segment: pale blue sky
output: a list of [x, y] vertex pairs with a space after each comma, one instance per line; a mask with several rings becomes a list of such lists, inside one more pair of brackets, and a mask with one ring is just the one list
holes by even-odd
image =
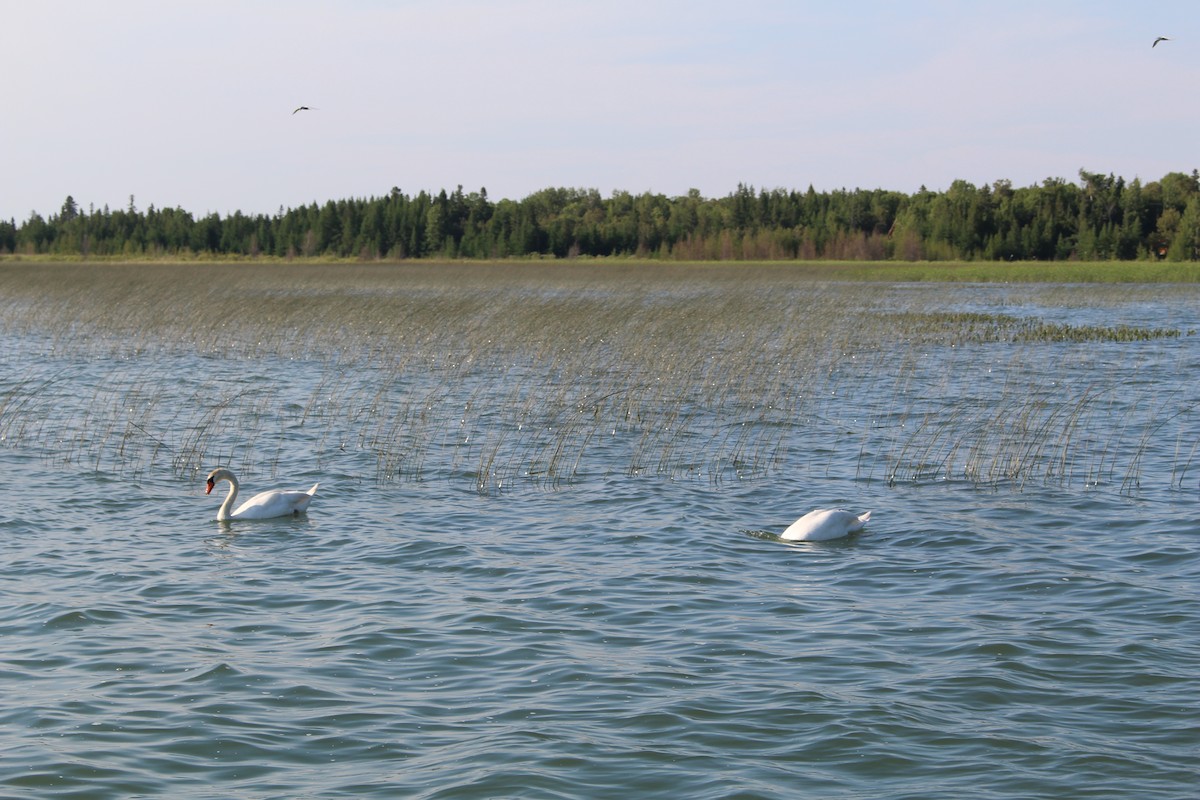
[[[666, 0], [286, 0], [109, 0], [0, 0], [0, 74], [5, 75], [0, 112], [0, 219], [56, 213], [69, 193], [83, 206], [174, 206], [196, 213], [263, 212], [329, 199], [456, 187], [517, 199], [551, 185], [679, 195], [694, 187], [709, 197], [726, 195], [741, 181], [759, 188], [945, 188], [958, 177], [980, 185], [1004, 178], [1025, 186], [1053, 176], [1075, 181], [1080, 168], [1146, 181], [1200, 166], [1200, 6], [1193, 0], [1144, 3], [1097, 0], [902, 1]], [[1152, 50], [1156, 35], [1173, 37]], [[315, 110], [291, 115], [300, 103]]]

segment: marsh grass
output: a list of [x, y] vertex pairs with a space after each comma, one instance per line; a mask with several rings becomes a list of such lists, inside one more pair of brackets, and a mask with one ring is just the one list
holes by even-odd
[[1200, 265], [1195, 262], [1121, 261], [990, 262], [984, 261], [881, 262], [815, 262], [811, 268], [816, 275], [824, 267], [826, 279], [862, 281], [911, 282], [1054, 284], [1176, 284], [1200, 282]]
[[[822, 280], [783, 265], [501, 264], [312, 265], [2, 264], [0, 268], [0, 333], [8, 344], [11, 378], [0, 387], [0, 436], [9, 447], [32, 448], [61, 463], [136, 474], [167, 469], [188, 477], [222, 462], [244, 473], [276, 474], [283, 466], [382, 482], [446, 476], [491, 493], [526, 484], [554, 487], [611, 473], [720, 481], [753, 479], [779, 469], [892, 483], [956, 480], [992, 486], [1045, 482], [1139, 486], [1148, 449], [1162, 436], [1175, 436], [1175, 456], [1164, 479], [1181, 487], [1196, 454], [1194, 401], [1181, 396], [1163, 404], [1153, 380], [1131, 385], [1138, 354], [1182, 337], [1177, 327], [1063, 322], [1029, 314], [945, 308], [937, 291], [902, 297], [877, 284]], [[1074, 304], [1114, 302], [1111, 297], [1074, 290]]]
[[885, 319], [907, 334], [909, 341], [918, 339], [949, 344], [1004, 342], [1078, 343], [1083, 342], [1128, 342], [1180, 337], [1181, 330], [1123, 324], [1109, 325], [1085, 325], [1051, 322], [1038, 318], [1019, 317], [1007, 314], [954, 311], [952, 312], [908, 312], [883, 315]]

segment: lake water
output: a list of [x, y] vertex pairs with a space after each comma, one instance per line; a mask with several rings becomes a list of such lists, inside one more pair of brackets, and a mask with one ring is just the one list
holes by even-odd
[[[765, 276], [571, 276], [434, 277], [397, 268], [288, 282], [284, 268], [203, 295], [204, 267], [186, 266], [187, 278], [104, 273], [41, 284], [21, 270], [0, 273], [0, 564], [0, 797], [395, 798], [962, 798], [1191, 798], [1200, 782], [1200, 468], [1192, 463], [1200, 433], [1196, 287], [815, 285], [774, 270]], [[307, 516], [222, 525], [202, 479], [218, 463], [237, 470], [246, 490], [322, 486]], [[825, 505], [874, 512], [864, 533], [828, 543], [782, 543], [776, 535], [804, 512]], [[1068, 325], [1073, 335], [995, 336], [996, 320]], [[170, 292], [181, 281], [197, 299], [193, 307]], [[1151, 334], [1120, 340], [1119, 325]]]

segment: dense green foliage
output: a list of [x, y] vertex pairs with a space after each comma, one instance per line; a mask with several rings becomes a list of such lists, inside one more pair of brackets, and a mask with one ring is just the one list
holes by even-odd
[[681, 197], [618, 192], [605, 199], [594, 189], [547, 188], [523, 199], [491, 201], [485, 191], [406, 195], [397, 187], [384, 197], [327, 201], [265, 215], [211, 214], [198, 218], [180, 208], [136, 210], [132, 196], [127, 210], [83, 210], [68, 196], [59, 213], [45, 218], [35, 212], [24, 222], [0, 221], [0, 253], [130, 257], [207, 255], [219, 257], [466, 258], [617, 256], [689, 260], [837, 259], [842, 260], [1126, 260], [1156, 258], [1178, 261], [1200, 260], [1200, 174], [1171, 173], [1147, 184], [1080, 170], [1078, 185], [1057, 178], [1020, 189], [1003, 180], [985, 187], [958, 180], [942, 193], [922, 189], [911, 195], [883, 189], [823, 191], [756, 190], [743, 184], [725, 198], [706, 199], [696, 189]]

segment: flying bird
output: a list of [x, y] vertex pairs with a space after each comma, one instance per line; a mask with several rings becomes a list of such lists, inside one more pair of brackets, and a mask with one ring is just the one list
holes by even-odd
[[1170, 37], [1160, 36], [1153, 41], [1152, 48], [1156, 46], [1159, 43], [1163, 41], [1170, 41]]
[[292, 113], [294, 115], [300, 111], [304, 111], [311, 110], [309, 107], [302, 105], [295, 109]]

